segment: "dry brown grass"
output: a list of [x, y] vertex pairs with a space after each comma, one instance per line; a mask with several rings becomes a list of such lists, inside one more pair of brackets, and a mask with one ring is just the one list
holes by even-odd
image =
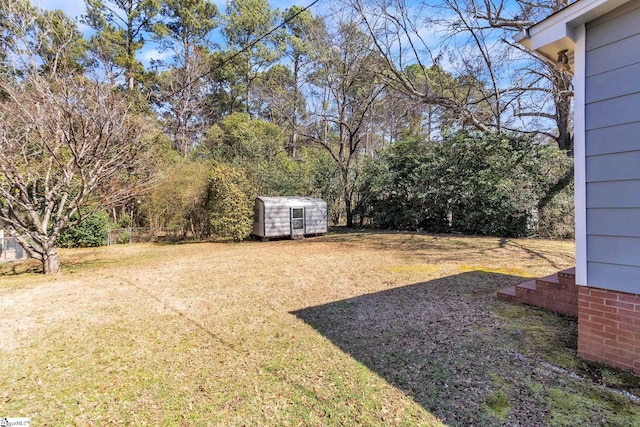
[[[574, 357], [575, 321], [539, 309], [498, 302], [494, 291], [528, 277], [548, 274], [572, 265], [573, 243], [566, 242], [384, 233], [340, 233], [302, 241], [253, 242], [237, 244], [134, 245], [62, 252], [64, 273], [52, 278], [3, 267], [0, 283], [0, 416], [29, 416], [35, 425], [441, 425], [559, 424], [580, 405], [583, 425], [597, 425], [603, 417], [611, 424], [638, 416], [633, 401], [552, 368], [557, 365], [575, 371], [581, 363]], [[563, 404], [577, 389], [585, 403]]]

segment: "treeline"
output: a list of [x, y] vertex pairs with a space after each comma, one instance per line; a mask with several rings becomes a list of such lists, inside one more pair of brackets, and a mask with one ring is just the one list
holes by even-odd
[[[284, 10], [273, 9], [266, 0], [229, 0], [224, 11], [208, 0], [86, 0], [86, 12], [77, 23], [59, 11], [40, 10], [27, 0], [8, 0], [0, 3], [0, 52], [1, 140], [0, 221], [13, 237], [19, 238], [32, 257], [53, 258], [60, 237], [66, 246], [76, 244], [71, 229], [95, 214], [115, 225], [171, 228], [185, 237], [243, 239], [249, 233], [253, 199], [258, 195], [305, 195], [321, 197], [329, 203], [331, 223], [355, 226], [513, 236], [534, 235], [565, 238], [572, 234], [571, 211], [572, 139], [568, 109], [570, 102], [569, 78], [508, 43], [508, 33], [527, 25], [558, 5], [519, 4], [517, 22], [495, 14], [482, 15], [482, 4], [447, 2], [432, 6], [448, 11], [438, 19], [420, 13], [400, 0], [341, 3], [318, 14], [297, 5]], [[424, 44], [421, 30], [450, 29], [435, 46]]]
[[[573, 207], [572, 184], [542, 203], [563, 176], [572, 171], [573, 162], [564, 152], [550, 145], [537, 143], [530, 137], [514, 134], [483, 133], [476, 131], [459, 131], [436, 142], [426, 139], [421, 135], [408, 135], [368, 156], [364, 156], [352, 170], [354, 182], [352, 197], [354, 226], [398, 230], [502, 236], [509, 237], [540, 236], [554, 238], [569, 238], [573, 236]], [[293, 160], [282, 150], [271, 157], [215, 156], [219, 160], [174, 159], [163, 178], [131, 212], [136, 226], [167, 227], [198, 239], [215, 236], [240, 240], [248, 236], [251, 229], [254, 198], [258, 195], [315, 195], [329, 201], [330, 221], [333, 225], [344, 224], [341, 182], [331, 158], [322, 150], [300, 147], [298, 160]], [[241, 114], [231, 116], [222, 122], [228, 125], [235, 119], [240, 121], [234, 125], [266, 126]], [[126, 215], [120, 226], [134, 225]], [[242, 132], [233, 126], [227, 130], [237, 136]], [[246, 138], [255, 141], [268, 141], [262, 133], [262, 138]]]

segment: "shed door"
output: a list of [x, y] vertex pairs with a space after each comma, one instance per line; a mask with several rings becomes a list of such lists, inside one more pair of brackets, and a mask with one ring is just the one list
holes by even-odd
[[291, 236], [301, 236], [305, 234], [304, 212], [304, 208], [290, 208], [291, 228]]

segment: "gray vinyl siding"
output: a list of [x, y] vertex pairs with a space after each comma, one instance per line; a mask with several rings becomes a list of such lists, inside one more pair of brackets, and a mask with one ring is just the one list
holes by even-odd
[[[625, 67], [636, 62], [640, 61], [640, 50], [636, 49], [640, 42], [640, 35], [634, 35], [634, 36], [623, 39], [613, 43], [602, 46], [592, 50], [587, 49], [587, 55], [586, 72], [587, 76], [595, 75]], [[629, 29], [636, 31], [636, 28]], [[587, 33], [587, 38], [590, 36]]]
[[[620, 181], [624, 180], [631, 181], [635, 181], [640, 179], [640, 151], [626, 151], [628, 152], [610, 153], [604, 153], [599, 155], [587, 156], [586, 162], [587, 176], [587, 182], [616, 181]], [[633, 138], [638, 139], [633, 134], [625, 137], [630, 139]], [[589, 142], [589, 138], [587, 138], [587, 143]]]
[[640, 122], [634, 122], [617, 126], [598, 129], [592, 129], [588, 131], [590, 142], [586, 147], [586, 155], [589, 157], [601, 154], [618, 153], [637, 150], [637, 139], [628, 137], [631, 135], [640, 135]]
[[640, 238], [640, 209], [636, 208], [627, 208], [623, 209], [617, 208], [596, 208], [587, 209], [587, 228], [589, 236], [612, 236]]
[[[590, 286], [637, 294], [638, 292], [638, 273], [637, 268], [633, 266], [608, 263], [592, 262], [588, 262], [587, 267], [588, 280]], [[612, 281], [612, 276], [617, 279]]]
[[630, 186], [628, 181], [602, 181], [600, 182], [592, 182], [589, 184], [590, 190], [590, 197], [587, 202], [587, 208], [591, 210], [601, 208], [608, 208], [614, 205], [617, 209], [626, 208], [637, 208], [640, 204], [640, 191], [638, 191], [638, 183]]
[[327, 233], [327, 203], [321, 199], [309, 197], [260, 197], [255, 200], [253, 234], [259, 237], [282, 237], [291, 236], [291, 209], [300, 208], [304, 209], [304, 234], [322, 234]]
[[637, 80], [640, 75], [640, 61], [639, 63], [613, 70], [607, 73], [593, 75], [590, 79], [590, 89], [586, 96], [587, 103], [601, 100], [614, 100], [618, 97], [624, 96], [637, 91]]
[[[585, 118], [588, 128], [601, 128], [622, 125], [637, 122], [638, 116], [638, 106], [640, 106], [640, 92], [636, 92], [614, 98], [606, 99], [586, 104]], [[640, 48], [640, 37], [637, 44]]]
[[619, 265], [633, 265], [637, 258], [639, 252], [640, 254], [640, 239], [629, 237], [595, 236], [588, 237], [588, 244], [592, 247], [588, 257], [597, 262]]
[[310, 234], [320, 234], [327, 233], [327, 224], [328, 220], [326, 203], [322, 204], [318, 204], [312, 208], [305, 208], [305, 233]]
[[585, 115], [586, 131], [586, 178], [587, 230], [587, 270], [589, 286], [640, 294], [640, 0], [633, 1], [587, 24], [586, 55], [586, 95]]

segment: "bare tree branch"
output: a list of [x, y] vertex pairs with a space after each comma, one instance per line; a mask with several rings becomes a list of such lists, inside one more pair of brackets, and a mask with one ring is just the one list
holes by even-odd
[[[29, 49], [31, 39], [38, 40], [38, 32], [54, 30], [36, 26], [13, 32], [16, 40], [12, 45], [15, 49], [3, 65], [11, 71], [0, 76], [0, 91], [5, 95], [0, 104], [0, 225], [19, 242], [30, 256], [42, 261], [44, 273], [57, 272], [60, 267], [55, 243], [62, 232], [99, 206], [103, 207], [123, 201], [144, 188], [151, 178], [151, 164], [149, 157], [148, 121], [134, 114], [129, 102], [117, 87], [71, 73], [41, 73], [38, 51]], [[26, 22], [16, 13], [13, 23], [17, 27]]]

